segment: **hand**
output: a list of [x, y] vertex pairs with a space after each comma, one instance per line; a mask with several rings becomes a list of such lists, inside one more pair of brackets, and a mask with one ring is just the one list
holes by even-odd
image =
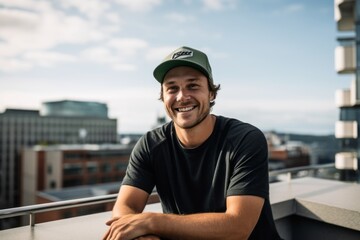
[[110, 227], [104, 236], [102, 240], [131, 240], [136, 239], [147, 240], [145, 239], [153, 240], [160, 239], [153, 235], [149, 235], [147, 226], [149, 219], [148, 214], [128, 214], [121, 217], [112, 219], [105, 223]]

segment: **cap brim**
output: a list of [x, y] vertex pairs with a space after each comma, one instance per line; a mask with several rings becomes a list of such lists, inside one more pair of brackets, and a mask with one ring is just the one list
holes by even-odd
[[205, 76], [209, 78], [209, 76], [205, 68], [204, 68], [200, 65], [191, 61], [186, 60], [182, 59], [179, 59], [175, 60], [169, 60], [162, 63], [155, 68], [153, 74], [155, 78], [161, 85], [167, 72], [173, 68], [181, 66], [186, 66], [194, 68], [202, 72]]

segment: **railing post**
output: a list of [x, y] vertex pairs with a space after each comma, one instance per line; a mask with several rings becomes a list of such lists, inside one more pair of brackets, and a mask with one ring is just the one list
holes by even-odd
[[291, 182], [292, 176], [291, 172], [288, 172], [287, 175], [287, 182]]
[[35, 214], [36, 213], [32, 212], [29, 214], [30, 220], [30, 226], [33, 227], [35, 226]]

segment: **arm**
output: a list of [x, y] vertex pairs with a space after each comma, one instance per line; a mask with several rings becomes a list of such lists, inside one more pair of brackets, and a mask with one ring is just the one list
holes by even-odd
[[247, 239], [250, 235], [258, 220], [264, 203], [264, 199], [256, 196], [231, 196], [227, 198], [227, 209], [225, 213], [203, 213], [187, 215], [181, 215], [154, 213], [130, 214], [116, 220], [110, 227], [114, 229], [109, 235], [107, 239], [133, 239], [140, 236], [151, 234], [171, 239]]
[[[134, 214], [142, 212], [146, 204], [149, 194], [143, 190], [127, 185], [123, 185], [120, 189], [117, 199], [113, 208], [112, 215], [112, 219], [111, 219], [105, 223], [110, 226], [110, 227], [102, 239], [110, 239], [110, 236], [114, 230], [113, 223], [123, 216], [130, 214]], [[153, 239], [155, 240], [160, 238], [150, 235], [144, 236], [136, 239]]]
[[112, 215], [113, 218], [118, 218], [122, 216], [127, 214], [140, 213], [142, 212], [147, 202], [149, 195], [148, 193], [138, 188], [127, 185], [123, 185], [120, 189], [117, 199], [113, 208]]
[[227, 198], [227, 209], [225, 213], [206, 213], [187, 215], [154, 215], [154, 233], [157, 235], [166, 237], [172, 239], [247, 239], [250, 235], [258, 220], [261, 212], [264, 201], [262, 198], [254, 196], [231, 196]]

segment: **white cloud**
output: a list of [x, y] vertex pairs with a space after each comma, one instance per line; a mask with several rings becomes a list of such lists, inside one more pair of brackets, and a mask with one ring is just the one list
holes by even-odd
[[0, 71], [5, 72], [9, 72], [7, 73], [22, 71], [31, 69], [33, 66], [34, 65], [26, 61], [14, 58], [0, 58]]
[[36, 29], [37, 25], [39, 24], [41, 20], [37, 14], [33, 12], [24, 11], [15, 9], [1, 9], [0, 7], [0, 20], [1, 32], [6, 31], [10, 31], [13, 29], [20, 29], [26, 31], [30, 31]]
[[223, 10], [229, 8], [235, 8], [237, 3], [236, 0], [202, 0], [203, 4], [205, 8], [206, 9], [218, 11], [219, 10]]
[[136, 63], [132, 64], [131, 62], [135, 60], [135, 56], [141, 51], [145, 52], [148, 45], [148, 43], [142, 39], [130, 38], [114, 38], [108, 42], [105, 46], [101, 47], [97, 47], [89, 48], [83, 51], [82, 55], [84, 59], [104, 64], [109, 64], [114, 70], [121, 71], [135, 71], [137, 68]]
[[167, 14], [166, 13], [165, 18], [175, 22], [178, 23], [187, 23], [193, 21], [194, 21], [195, 18], [193, 16], [187, 15], [180, 13], [176, 12], [172, 12], [172, 13]]
[[10, 0], [12, 1], [6, 0], [0, 0], [0, 5], [1, 5], [8, 8], [29, 9], [30, 9], [33, 11], [45, 11], [50, 8], [50, 2], [45, 0]]
[[152, 48], [148, 49], [146, 56], [145, 56], [147, 60], [152, 61], [156, 61], [158, 62], [165, 58], [165, 56], [166, 56], [180, 46], [166, 46], [162, 47]]
[[116, 3], [129, 9], [130, 10], [138, 12], [150, 11], [151, 10], [158, 5], [162, 4], [162, 0], [115, 0]]
[[[19, 0], [11, 1], [6, 1], [0, 0], [0, 2], [3, 6], [0, 10], [0, 50], [2, 59], [7, 57], [10, 63], [0, 69], [24, 70], [40, 64], [42, 66], [70, 60], [70, 56], [55, 54], [52, 52], [46, 54], [45, 52], [61, 44], [79, 44], [98, 41], [108, 37], [108, 34], [95, 24], [80, 17], [69, 15], [56, 9], [46, 1], [34, 1], [30, 0], [24, 1]], [[51, 62], [46, 63], [39, 59], [45, 57], [48, 61], [51, 57]], [[38, 53], [36, 59], [34, 57], [33, 52], [41, 52], [41, 57]], [[33, 64], [29, 60], [35, 60]]]
[[138, 52], [144, 49], [148, 46], [147, 42], [141, 39], [135, 38], [116, 38], [118, 39], [113, 39], [108, 42], [108, 46], [109, 46], [117, 50], [120, 55], [129, 56], [133, 56]]
[[61, 53], [57, 52], [43, 51], [31, 51], [33, 52], [28, 52], [24, 54], [24, 59], [29, 61], [37, 65], [43, 66], [46, 67], [52, 66], [57, 63], [66, 62], [74, 62], [78, 59], [77, 58], [71, 55]]
[[106, 19], [110, 22], [117, 25], [117, 27], [120, 23], [121, 25], [121, 19], [119, 15], [119, 14], [112, 12], [110, 12], [106, 14], [105, 19]]
[[138, 69], [136, 65], [132, 64], [120, 63], [116, 63], [118, 64], [114, 64], [113, 67], [114, 70], [123, 71], [136, 71]]
[[44, 21], [48, 21], [42, 25], [43, 30], [40, 34], [48, 36], [48, 41], [51, 41], [55, 45], [62, 43], [67, 43], [76, 44], [102, 40], [107, 37], [104, 33], [99, 30], [97, 25], [93, 25], [89, 22], [77, 16], [68, 16], [59, 12], [55, 15], [45, 14], [45, 18]]
[[97, 20], [100, 16], [104, 15], [106, 11], [110, 8], [110, 6], [109, 2], [100, 0], [85, 0], [87, 1], [79, 0], [60, 0], [59, 3], [65, 8], [75, 8], [90, 19]]
[[94, 48], [89, 48], [83, 51], [81, 54], [83, 58], [94, 62], [103, 63], [108, 63], [112, 64], [118, 61], [118, 59], [108, 48], [104, 47], [92, 47]]

